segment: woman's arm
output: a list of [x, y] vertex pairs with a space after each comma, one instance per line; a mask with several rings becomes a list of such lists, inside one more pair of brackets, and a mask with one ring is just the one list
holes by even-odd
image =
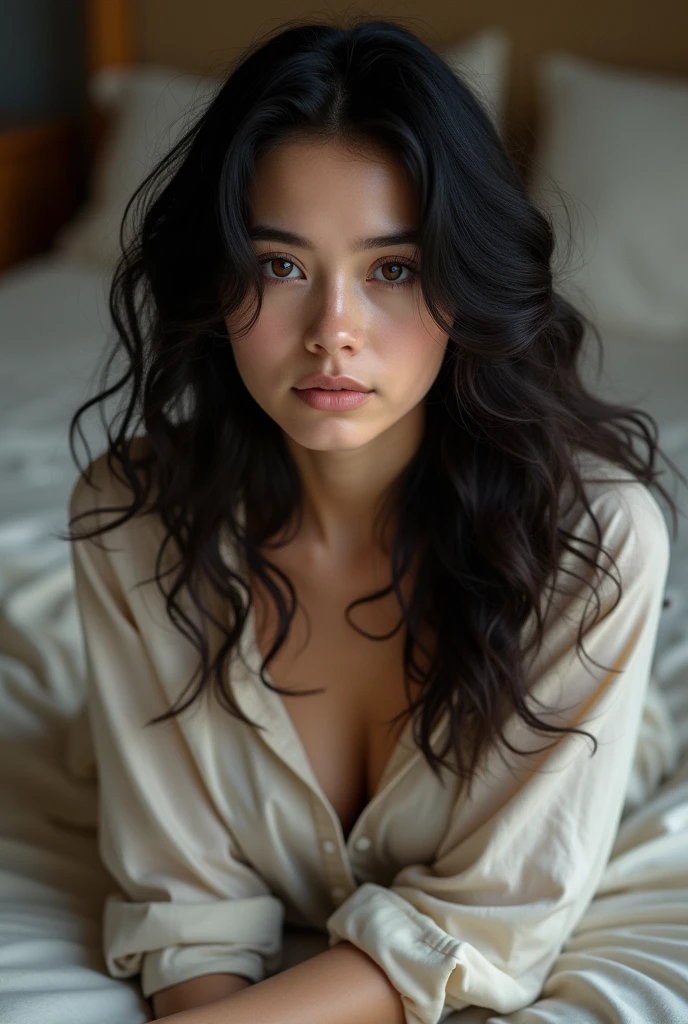
[[[125, 530], [116, 528], [104, 538], [75, 540], [72, 546], [77, 606], [83, 625], [86, 697], [99, 783], [99, 854], [116, 886], [104, 902], [102, 916], [102, 950], [108, 971], [113, 978], [130, 978], [140, 973], [142, 994], [147, 1000], [194, 978], [225, 975], [260, 981], [279, 960], [285, 906], [245, 857], [228, 822], [213, 799], [178, 720], [148, 730], [144, 725], [167, 708], [177, 692], [172, 680], [159, 673], [159, 656], [173, 661], [183, 681], [187, 657], [190, 670], [197, 660], [180, 641], [173, 654], [163, 607], [138, 597], [141, 578], [148, 581], [158, 546], [159, 524], [142, 518]], [[94, 489], [80, 477], [70, 501], [70, 520], [95, 505], [98, 519], [125, 498], [101, 457], [92, 464]]]
[[[408, 1019], [402, 1000], [382, 968], [366, 954], [347, 941], [341, 941], [334, 946], [274, 974], [251, 986], [252, 990], [214, 1001], [211, 1005], [165, 1016], [161, 1022], [172, 1024], [381, 1024], [401, 1024]], [[422, 1017], [415, 1015], [413, 1020], [431, 1020], [427, 1013]]]
[[216, 974], [198, 976], [163, 989], [153, 994], [151, 1001], [153, 1012], [153, 1020], [168, 1016], [183, 1010], [195, 1008], [232, 995], [251, 984], [251, 980], [236, 974]]

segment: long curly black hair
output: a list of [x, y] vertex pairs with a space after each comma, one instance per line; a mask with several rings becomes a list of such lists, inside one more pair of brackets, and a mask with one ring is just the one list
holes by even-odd
[[[153, 725], [186, 710], [213, 678], [221, 705], [247, 723], [226, 686], [226, 663], [242, 634], [253, 601], [248, 582], [220, 556], [226, 535], [275, 600], [279, 616], [278, 635], [261, 667], [261, 676], [288, 634], [297, 604], [293, 584], [260, 550], [267, 541], [301, 520], [303, 487], [281, 430], [250, 395], [238, 372], [225, 321], [249, 298], [253, 327], [262, 309], [263, 277], [247, 232], [246, 185], [260, 153], [296, 137], [385, 146], [411, 175], [420, 201], [421, 296], [448, 341], [439, 373], [426, 397], [426, 424], [422, 444], [388, 492], [378, 525], [395, 522], [391, 559], [392, 585], [349, 604], [345, 617], [355, 605], [397, 593], [404, 630], [404, 674], [415, 739], [436, 776], [440, 763], [470, 782], [484, 747], [503, 738], [504, 708], [548, 732], [580, 732], [539, 721], [528, 706], [525, 659], [543, 636], [542, 597], [566, 549], [598, 569], [596, 558], [572, 547], [560, 517], [565, 486], [598, 525], [581, 481], [576, 451], [602, 457], [658, 489], [671, 507], [676, 531], [676, 506], [657, 479], [658, 425], [647, 412], [602, 401], [585, 390], [578, 367], [587, 331], [601, 345], [598, 329], [554, 288], [552, 219], [530, 199], [511, 153], [477, 96], [432, 47], [400, 23], [363, 17], [336, 25], [290, 22], [245, 52], [193, 123], [130, 198], [120, 231], [121, 254], [112, 278], [109, 305], [117, 336], [103, 373], [103, 390], [80, 406], [70, 422], [70, 449], [77, 463], [73, 435], [85, 410], [121, 391], [126, 398], [117, 427], [107, 424], [107, 465], [131, 490], [131, 504], [111, 510], [123, 515], [79, 538], [97, 536], [144, 512], [159, 516], [165, 531], [154, 578], [165, 597], [168, 616], [199, 650], [200, 664], [183, 693], [198, 682], [189, 699], [146, 724]], [[210, 583], [234, 617], [212, 664], [206, 639], [182, 608], [182, 593], [205, 615], [202, 588]], [[167, 591], [160, 573], [163, 550], [172, 541], [179, 547], [179, 572]], [[437, 643], [424, 672], [415, 657], [424, 624], [430, 624]], [[423, 553], [408, 608], [398, 585], [415, 553]], [[447, 709], [451, 728], [444, 749], [436, 753], [429, 742], [436, 723]], [[111, 388], [105, 383], [117, 356], [124, 356], [128, 369]], [[534, 613], [536, 626], [529, 646], [522, 644], [525, 623]], [[136, 451], [132, 439], [142, 427], [148, 442]], [[279, 577], [291, 596], [288, 605], [271, 576]], [[633, 448], [636, 439], [647, 447], [643, 457]]]

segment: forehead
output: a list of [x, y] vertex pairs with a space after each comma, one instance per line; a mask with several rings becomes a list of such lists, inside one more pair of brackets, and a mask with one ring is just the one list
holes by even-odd
[[[315, 235], [318, 222], [324, 218], [341, 226], [348, 236], [382, 233], [393, 225], [397, 228], [416, 225], [417, 201], [414, 185], [401, 162], [381, 147], [361, 147], [353, 151], [337, 141], [297, 140], [283, 143], [257, 158], [255, 175], [249, 182], [247, 193], [252, 219], [298, 230], [305, 235]], [[306, 230], [306, 222], [312, 226], [312, 231]]]

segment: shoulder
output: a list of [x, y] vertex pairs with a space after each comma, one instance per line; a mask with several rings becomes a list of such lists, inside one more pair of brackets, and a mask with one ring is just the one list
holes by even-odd
[[[563, 546], [556, 566], [547, 579], [541, 597], [548, 646], [559, 651], [576, 648], [580, 624], [585, 630], [614, 612], [613, 622], [617, 624], [632, 616], [638, 608], [661, 603], [670, 564], [670, 539], [663, 513], [650, 489], [632, 473], [606, 460], [586, 454], [576, 459], [589, 511], [580, 500], [570, 507], [570, 491], [562, 507], [559, 528]], [[535, 629], [534, 613], [525, 633]]]
[[[70, 493], [68, 504], [70, 517], [94, 510], [99, 512], [109, 506], [116, 505], [131, 504], [132, 492], [125, 480], [120, 477], [122, 472], [118, 460], [108, 459], [109, 452], [106, 450], [96, 457], [77, 478]], [[147, 435], [130, 439], [128, 443], [128, 452], [130, 457], [138, 460], [152, 455], [152, 447]]]
[[[134, 493], [128, 483], [118, 459], [109, 459], [107, 450], [95, 458], [79, 476], [73, 486], [69, 500], [69, 523], [72, 534], [72, 543], [78, 558], [94, 560], [103, 571], [113, 572], [124, 584], [132, 586], [141, 578], [154, 574], [157, 555], [165, 538], [165, 532], [159, 515], [146, 513], [150, 498], [146, 502], [145, 508], [131, 515]], [[128, 441], [130, 457], [137, 460], [152, 454], [152, 448], [147, 436]], [[172, 548], [166, 557], [172, 557]], [[93, 537], [85, 536], [97, 531]]]
[[670, 557], [671, 540], [665, 517], [651, 489], [628, 470], [600, 457], [585, 453], [576, 457], [587, 499], [599, 525], [600, 533], [599, 537], [589, 512], [581, 505], [566, 516], [563, 525], [585, 541], [599, 543], [616, 557], [621, 556], [628, 572], [637, 573], [643, 571], [660, 575], [666, 572]]
[[[586, 455], [578, 466], [589, 510], [580, 501], [559, 520], [564, 546], [556, 568], [548, 578], [542, 594], [543, 635], [529, 667], [529, 689], [558, 709], [562, 699], [561, 683], [566, 685], [565, 695], [577, 694], [579, 699], [592, 699], [599, 679], [596, 668], [620, 664], [636, 648], [648, 655], [654, 640], [670, 563], [670, 538], [664, 515], [650, 488], [630, 472], [603, 459]], [[533, 610], [524, 630], [529, 644], [536, 630], [536, 618]], [[585, 671], [577, 672], [578, 661]], [[591, 672], [588, 665], [598, 666]]]

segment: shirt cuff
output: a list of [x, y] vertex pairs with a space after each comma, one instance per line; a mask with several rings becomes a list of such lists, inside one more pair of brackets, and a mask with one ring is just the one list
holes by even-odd
[[330, 948], [340, 941], [349, 941], [370, 956], [385, 972], [402, 999], [405, 1015], [405, 1024], [440, 1024], [452, 1011], [452, 1007], [445, 1007], [445, 993], [448, 979], [458, 962], [458, 949], [461, 943], [441, 930], [433, 920], [419, 911], [391, 889], [372, 883], [363, 883], [336, 909], [326, 922]]
[[282, 932], [284, 917], [284, 906], [281, 900], [269, 893], [253, 897], [183, 903], [177, 901], [140, 903], [126, 901], [119, 893], [109, 895], [105, 903], [103, 917], [104, 956], [108, 970], [114, 978], [128, 978], [140, 973], [143, 996], [147, 998], [159, 990], [200, 975], [212, 973], [237, 973], [258, 982], [279, 969], [282, 958]]

